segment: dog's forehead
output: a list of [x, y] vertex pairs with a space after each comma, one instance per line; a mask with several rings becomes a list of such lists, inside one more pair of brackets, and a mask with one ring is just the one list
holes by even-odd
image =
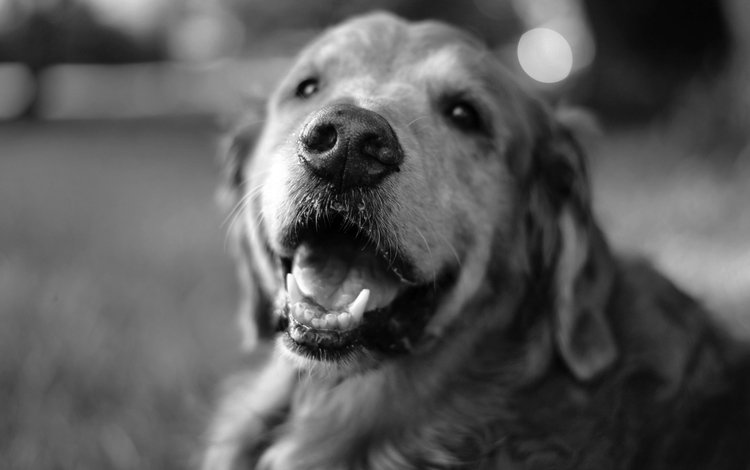
[[411, 23], [388, 14], [378, 13], [350, 20], [330, 30], [303, 52], [302, 58], [320, 63], [336, 63], [357, 64], [371, 70], [387, 71], [395, 69], [404, 70], [410, 65], [418, 65], [420, 70], [440, 72], [460, 70], [481, 63], [477, 58], [486, 56], [487, 50], [477, 39], [458, 29], [442, 23], [430, 21]]

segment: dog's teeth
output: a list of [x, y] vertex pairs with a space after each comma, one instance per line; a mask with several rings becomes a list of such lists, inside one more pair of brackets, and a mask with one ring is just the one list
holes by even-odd
[[336, 328], [338, 324], [337, 315], [329, 313], [330, 314], [326, 314], [324, 318], [325, 322], [325, 328], [332, 329]]
[[292, 274], [288, 274], [286, 278], [287, 289], [290, 301], [289, 310], [289, 315], [298, 322], [314, 328], [335, 330], [340, 329], [347, 330], [358, 326], [361, 322], [370, 297], [370, 289], [363, 289], [352, 303], [348, 306], [348, 311], [324, 313], [308, 307], [296, 281]]
[[345, 329], [350, 327], [352, 324], [352, 317], [350, 313], [346, 312], [343, 312], [338, 315], [338, 323], [340, 327]]
[[290, 315], [293, 317], [298, 318], [302, 312], [301, 308], [302, 308], [301, 304], [297, 303], [295, 303], [290, 305]]
[[304, 297], [301, 291], [295, 278], [292, 273], [288, 273], [286, 277], [287, 291], [290, 299], [292, 303], [302, 301]]
[[312, 310], [308, 309], [304, 309], [303, 318], [305, 322], [310, 323], [313, 317], [313, 313]]
[[350, 304], [349, 308], [349, 312], [355, 324], [359, 323], [362, 319], [370, 296], [370, 289], [363, 289], [359, 294], [355, 300]]

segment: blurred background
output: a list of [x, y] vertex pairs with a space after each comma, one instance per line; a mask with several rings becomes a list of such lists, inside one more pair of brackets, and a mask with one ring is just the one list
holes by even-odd
[[644, 254], [728, 322], [736, 334], [750, 339], [750, 3], [740, 0], [349, 0], [294, 1], [283, 0], [0, 0], [0, 469], [174, 469], [192, 466], [219, 382], [230, 372], [254, 363], [240, 354], [234, 314], [238, 289], [225, 243], [226, 218], [213, 201], [219, 172], [215, 159], [216, 141], [237, 114], [258, 108], [299, 47], [328, 25], [373, 8], [389, 10], [413, 19], [440, 18], [470, 30], [486, 41], [513, 72], [555, 104], [587, 109], [582, 137], [589, 150], [599, 216], [618, 249]]

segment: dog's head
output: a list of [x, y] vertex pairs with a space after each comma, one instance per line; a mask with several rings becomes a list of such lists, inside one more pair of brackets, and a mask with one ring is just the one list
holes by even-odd
[[278, 336], [283, 349], [313, 369], [322, 367], [345, 373], [442, 346], [450, 336], [468, 328], [479, 331], [510, 327], [520, 321], [537, 322], [527, 310], [547, 315], [560, 352], [579, 376], [590, 377], [614, 358], [614, 347], [596, 299], [578, 300], [588, 280], [581, 272], [595, 271], [586, 175], [578, 148], [542, 105], [525, 92], [477, 40], [443, 24], [428, 22], [411, 24], [382, 13], [355, 19], [333, 29], [305, 49], [269, 101], [262, 129], [252, 123], [237, 131], [227, 161], [227, 183], [237, 216], [232, 231], [240, 252], [242, 283], [247, 293], [244, 317], [248, 338]]

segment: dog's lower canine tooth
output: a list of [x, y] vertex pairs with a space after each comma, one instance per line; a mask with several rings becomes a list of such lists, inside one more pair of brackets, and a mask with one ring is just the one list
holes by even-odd
[[302, 301], [304, 297], [299, 287], [297, 282], [292, 273], [288, 273], [286, 277], [286, 285], [288, 294], [291, 302], [293, 303]]
[[363, 289], [359, 294], [355, 300], [351, 303], [348, 310], [354, 322], [354, 323], [358, 323], [362, 320], [370, 295], [370, 289]]

